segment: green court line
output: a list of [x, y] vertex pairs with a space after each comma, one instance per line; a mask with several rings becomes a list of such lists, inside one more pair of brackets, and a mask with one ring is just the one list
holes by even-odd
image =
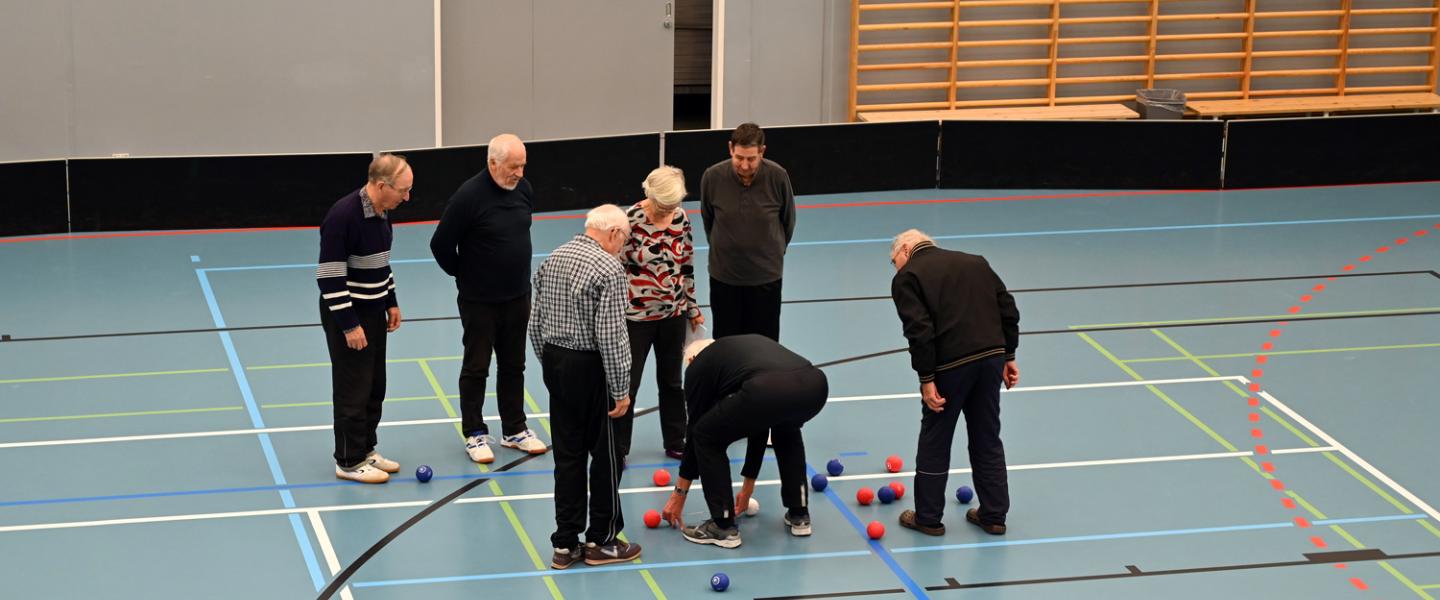
[[1437, 537], [1440, 537], [1440, 529], [1438, 529], [1427, 520], [1421, 519], [1419, 521], [1422, 526], [1433, 534]]
[[[1432, 348], [1440, 347], [1440, 343], [1423, 343], [1417, 344], [1324, 348], [1301, 350], [1205, 355], [1194, 356], [1194, 358], [1210, 360], [1217, 359], [1251, 358], [1262, 355], [1271, 356], [1305, 355], [1316, 354], [1367, 351], [1398, 350]], [[1127, 359], [1122, 362], [1129, 364], [1170, 362], [1191, 360], [1187, 357], [1154, 357], [1150, 358]]]
[[[529, 535], [508, 501], [501, 501], [499, 504], [536, 570], [544, 571], [548, 568], [541, 559]], [[427, 359], [421, 359], [416, 361], [435, 394], [434, 398], [438, 398], [447, 416], [453, 419], [459, 416], [432, 370]], [[564, 600], [564, 596], [555, 583], [552, 576], [547, 575], [542, 577], [551, 595], [554, 600]], [[504, 496], [503, 490], [495, 479], [491, 479], [488, 484], [495, 496]], [[454, 427], [462, 442], [466, 437], [461, 422], [455, 422]], [[476, 464], [477, 468], [483, 473], [487, 473], [491, 470], [485, 464]]]
[[[328, 367], [331, 366], [331, 362], [319, 362], [315, 363], [301, 363], [279, 364], [252, 366], [246, 367], [246, 370], [252, 370], [256, 371], [288, 369]], [[395, 358], [386, 360], [386, 364], [395, 363], [436, 362], [443, 361], [458, 360], [462, 358], [461, 356], [434, 356], [428, 357]], [[227, 371], [229, 369], [221, 369]]]
[[1118, 323], [1070, 325], [1070, 329], [1156, 326], [1213, 323], [1221, 323], [1269, 319], [1281, 319], [1289, 321], [1311, 320], [1324, 317], [1347, 316], [1380, 315], [1418, 311], [1429, 311], [1440, 310], [1440, 307], [1418, 307], [1412, 308], [1317, 313], [1299, 314], [1242, 316], [1193, 319]]
[[[638, 571], [657, 600], [666, 600], [668, 599], [652, 576], [648, 569], [642, 569]], [[629, 544], [628, 540], [623, 532], [616, 537], [622, 541]], [[632, 561], [632, 564], [645, 564], [642, 559], [638, 558]]]
[[209, 373], [218, 373], [229, 372], [229, 368], [210, 368], [201, 369], [141, 372], [84, 375], [48, 377], [0, 380], [0, 384], [12, 384], [73, 381], [103, 379], [136, 377], [153, 376], [178, 375]]
[[[1238, 448], [1195, 416], [1157, 387], [1152, 385], [1144, 386], [1198, 428], [1200, 429], [1230, 452], [1238, 452]], [[1138, 381], [1143, 380], [1142, 376], [1123, 363], [1111, 352], [1085, 333], [1076, 333], [1080, 337], [1121, 369]]]
[[11, 418], [0, 419], [0, 424], [31, 422], [62, 421], [124, 417], [149, 416], [228, 411], [244, 411], [244, 406], [224, 406], [215, 407], [123, 412], [71, 415], [33, 417]]
[[[327, 401], [320, 401], [318, 402], [284, 403], [285, 404], [262, 404], [260, 408], [291, 408], [331, 406], [333, 402]], [[441, 398], [434, 396], [410, 396], [408, 397], [395, 397], [385, 398], [383, 402], [399, 402], [422, 401], [436, 400]], [[458, 395], [447, 395], [446, 398], [458, 398]], [[493, 393], [487, 393], [486, 396], [493, 396]]]
[[1427, 585], [1418, 586], [1422, 589], [1440, 589], [1440, 584], [1431, 584]]
[[[542, 412], [538, 404], [528, 390], [528, 387], [524, 387], [524, 396], [526, 404], [532, 412], [537, 413]], [[551, 430], [551, 426], [548, 418], [541, 418], [540, 422], [548, 437], [552, 435]]]
[[[1412, 510], [1400, 503], [1378, 486], [1335, 456], [1333, 452], [1324, 452], [1324, 456], [1406, 514], [1413, 514]], [[1181, 354], [1183, 360], [1190, 360], [1212, 376], [1219, 376], [1219, 373], [1161, 331], [1152, 329], [1152, 332]], [[1418, 587], [1398, 570], [1383, 561], [1378, 563], [1400, 582], [1426, 600], [1436, 600]], [[1328, 518], [1324, 513], [1304, 499], [1292, 489], [1286, 489], [1285, 494], [1293, 499], [1316, 519], [1323, 520]], [[1366, 547], [1360, 541], [1339, 525], [1332, 525], [1331, 529], [1357, 549]], [[1276, 415], [1268, 413], [1278, 422], [1297, 434], [1298, 431]], [[1225, 384], [1243, 397], [1250, 396], [1227, 380]], [[1317, 445], [1307, 436], [1299, 435], [1313, 446]], [[1270, 477], [1268, 473], [1261, 472], [1262, 476]]]

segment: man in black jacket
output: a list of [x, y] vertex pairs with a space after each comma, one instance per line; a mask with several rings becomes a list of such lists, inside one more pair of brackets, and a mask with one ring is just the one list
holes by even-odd
[[970, 460], [980, 506], [967, 511], [966, 520], [993, 535], [1005, 534], [1009, 497], [1003, 445], [1000, 438], [999, 389], [1002, 382], [1007, 389], [1018, 383], [1019, 371], [1015, 361], [1019, 332], [1019, 312], [1005, 285], [983, 257], [939, 248], [928, 235], [913, 229], [899, 234], [892, 243], [891, 260], [897, 271], [892, 281], [892, 298], [902, 322], [912, 362], [921, 384], [922, 420], [917, 449], [914, 489], [915, 509], [902, 512], [900, 525], [931, 535], [944, 535], [943, 515], [952, 441], [960, 412], [965, 412]]
[[459, 379], [460, 404], [466, 451], [472, 461], [483, 464], [495, 461], [482, 411], [492, 351], [497, 359], [497, 404], [502, 426], [501, 445], [537, 455], [548, 451], [546, 446], [527, 425], [524, 410], [524, 371], [530, 292], [532, 187], [524, 177], [526, 150], [519, 137], [503, 133], [489, 141], [487, 168], [464, 183], [451, 197], [429, 244], [439, 267], [456, 278], [464, 353]]

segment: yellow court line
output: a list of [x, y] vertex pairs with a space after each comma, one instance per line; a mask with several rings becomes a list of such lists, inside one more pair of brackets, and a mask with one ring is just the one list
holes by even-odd
[[[1373, 351], [1435, 348], [1440, 347], [1440, 343], [1421, 343], [1417, 344], [1325, 348], [1300, 350], [1204, 355], [1195, 356], [1194, 358], [1210, 360], [1217, 359], [1251, 358], [1262, 355], [1271, 356], [1308, 355], [1314, 354]], [[1128, 359], [1124, 360], [1127, 364], [1171, 362], [1190, 360], [1190, 357], [1153, 357], [1151, 358]]]
[[1427, 520], [1422, 519], [1419, 521], [1422, 526], [1433, 534], [1437, 537], [1440, 537], [1440, 529], [1438, 529]]
[[83, 375], [13, 379], [0, 380], [0, 384], [13, 384], [74, 381], [119, 378], [195, 374], [230, 372], [229, 368], [210, 368], [202, 369], [138, 372]]
[[0, 419], [0, 424], [14, 423], [56, 421], [93, 419], [123, 417], [148, 416], [229, 411], [239, 411], [244, 410], [244, 406], [225, 406], [223, 407], [214, 407], [147, 411], [120, 412], [89, 414], [10, 418]]
[[1399, 313], [1440, 310], [1440, 307], [1416, 307], [1412, 308], [1318, 313], [1273, 315], [1263, 315], [1156, 321], [1098, 324], [1070, 325], [1069, 329], [1129, 327], [1217, 323], [1221, 323], [1267, 319], [1282, 319], [1290, 321], [1298, 321], [1309, 320], [1326, 317], [1347, 316], [1381, 315]]
[[[257, 371], [287, 369], [308, 368], [329, 367], [333, 363], [327, 362], [318, 362], [314, 363], [297, 363], [262, 365], [246, 367], [246, 370], [252, 370]], [[430, 357], [391, 358], [384, 361], [388, 364], [449, 361], [462, 359], [462, 356], [434, 356]]]
[[1418, 585], [1407, 577], [1387, 561], [1379, 561], [1377, 564], [1393, 576], [1413, 592], [1420, 598], [1427, 600], [1436, 600], [1433, 596], [1426, 592], [1424, 588]]

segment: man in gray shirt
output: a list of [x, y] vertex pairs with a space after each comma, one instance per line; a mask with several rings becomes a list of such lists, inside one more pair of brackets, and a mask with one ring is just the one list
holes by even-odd
[[766, 148], [763, 129], [753, 123], [743, 123], [733, 132], [729, 145], [730, 158], [707, 169], [702, 176], [700, 193], [702, 220], [709, 244], [710, 297], [716, 338], [742, 334], [761, 334], [778, 342], [784, 255], [794, 232], [795, 218], [794, 194], [788, 174], [780, 165], [763, 157]]

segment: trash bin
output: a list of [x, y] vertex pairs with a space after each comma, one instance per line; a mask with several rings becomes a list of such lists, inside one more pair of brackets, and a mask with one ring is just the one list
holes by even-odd
[[1186, 103], [1184, 91], [1175, 89], [1137, 89], [1136, 94], [1138, 111], [1142, 119], [1180, 119], [1184, 117]]

